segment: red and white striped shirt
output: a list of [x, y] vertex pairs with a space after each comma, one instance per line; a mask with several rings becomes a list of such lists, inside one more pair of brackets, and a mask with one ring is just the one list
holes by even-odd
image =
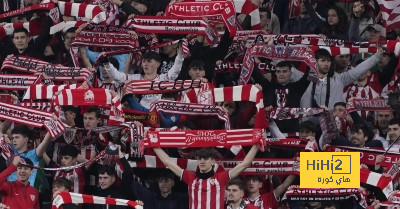
[[273, 192], [269, 192], [260, 195], [256, 198], [252, 200], [248, 197], [244, 198], [245, 201], [248, 201], [256, 206], [261, 209], [273, 209], [278, 207], [279, 205], [279, 203], [275, 196]]
[[[83, 193], [85, 184], [85, 174], [86, 170], [85, 167], [82, 167], [78, 168], [66, 171], [61, 170], [57, 171], [52, 171], [52, 176], [53, 174], [54, 179], [63, 177], [64, 178], [65, 178], [71, 182], [71, 192], [78, 193]], [[51, 161], [49, 165], [53, 168], [60, 168], [60, 165], [59, 165], [53, 161]]]
[[189, 205], [190, 209], [220, 209], [224, 207], [224, 194], [227, 183], [230, 179], [228, 171], [225, 171], [216, 173], [211, 177], [207, 179], [200, 179], [196, 177], [196, 173], [188, 170], [184, 170], [181, 180], [185, 182], [188, 186], [189, 200]]

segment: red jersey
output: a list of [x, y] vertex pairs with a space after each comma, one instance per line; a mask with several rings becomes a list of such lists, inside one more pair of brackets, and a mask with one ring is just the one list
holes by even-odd
[[[76, 169], [68, 170], [69, 171], [64, 170], [52, 171], [52, 175], [54, 176], [54, 179], [62, 177], [65, 178], [71, 182], [71, 192], [78, 193], [82, 193], [84, 192], [85, 180], [85, 175], [86, 171], [85, 167], [81, 167]], [[49, 167], [54, 168], [60, 168], [60, 165], [59, 165], [53, 161], [50, 161], [49, 166]]]
[[[260, 208], [251, 203], [247, 201], [243, 201], [240, 206], [239, 209], [258, 209]], [[225, 208], [228, 209], [232, 209], [232, 207], [233, 206], [229, 205]]]
[[196, 173], [188, 170], [184, 170], [181, 180], [188, 185], [189, 203], [189, 209], [219, 209], [224, 207], [224, 194], [227, 183], [230, 180], [228, 171], [225, 171], [216, 173], [211, 177], [207, 179], [200, 179], [196, 177]]
[[28, 183], [27, 185], [22, 184], [21, 182], [17, 180], [12, 182], [6, 182], [7, 177], [12, 173], [16, 171], [17, 169], [15, 165], [11, 164], [7, 169], [0, 173], [0, 192], [2, 199], [2, 203], [8, 206], [13, 209], [15, 208], [24, 209], [40, 209], [39, 204], [39, 195], [37, 190]]
[[256, 198], [252, 200], [247, 197], [243, 199], [246, 201], [248, 201], [256, 206], [261, 209], [274, 209], [279, 207], [279, 203], [274, 194], [273, 191], [271, 192], [265, 193], [260, 195]]

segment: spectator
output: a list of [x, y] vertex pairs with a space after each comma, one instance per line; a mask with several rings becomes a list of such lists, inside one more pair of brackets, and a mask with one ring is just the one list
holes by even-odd
[[358, 1], [354, 1], [353, 8], [353, 10], [349, 26], [349, 37], [350, 41], [364, 41], [368, 40], [367, 35], [366, 30], [369, 25], [373, 24], [373, 20], [370, 15], [369, 8], [365, 6], [367, 5], [361, 0], [356, 0]]
[[326, 37], [331, 39], [348, 40], [348, 24], [347, 17], [343, 9], [337, 6], [333, 6], [328, 9], [328, 12], [327, 23], [324, 24], [323, 33]]
[[[53, 199], [61, 192], [69, 192], [71, 189], [71, 182], [65, 178], [61, 177], [55, 179], [52, 184], [52, 195]], [[71, 203], [69, 204], [64, 204], [62, 205], [62, 209], [79, 209], [78, 205]]]
[[[15, 156], [11, 165], [7, 169], [0, 173], [0, 190], [2, 197], [2, 203], [7, 206], [11, 208], [26, 208], [39, 209], [39, 194], [37, 190], [30, 185], [28, 180], [33, 173], [33, 162], [28, 158], [24, 158], [19, 156]], [[7, 177], [11, 174], [16, 172], [17, 179], [6, 183]]]
[[[257, 145], [253, 145], [243, 161], [230, 170], [217, 173], [214, 172], [215, 155], [211, 149], [204, 148], [197, 151], [196, 156], [198, 167], [198, 171], [195, 173], [181, 168], [174, 162], [171, 159], [161, 148], [153, 148], [153, 150], [166, 167], [168, 167], [175, 175], [180, 176], [181, 180], [185, 182], [188, 186], [189, 194], [189, 205], [191, 209], [202, 207], [203, 204], [209, 204], [211, 209], [218, 209], [224, 205], [224, 192], [223, 188], [227, 185], [228, 180], [237, 176], [246, 168], [250, 165], [250, 163], [254, 158], [258, 150]], [[215, 195], [211, 195], [212, 191]], [[212, 184], [209, 182], [215, 182]]]
[[175, 178], [174, 174], [169, 171], [162, 171], [157, 177], [157, 181], [159, 192], [153, 192], [149, 190], [143, 186], [135, 180], [133, 181], [132, 186], [132, 190], [135, 196], [139, 199], [143, 201], [145, 209], [188, 209], [189, 207], [188, 202], [188, 198], [187, 194], [183, 193], [178, 193], [173, 191], [173, 187], [175, 186]]
[[321, 82], [310, 84], [304, 94], [301, 100], [301, 107], [316, 107], [325, 106], [332, 110], [335, 103], [344, 101], [343, 96], [343, 90], [345, 86], [357, 80], [360, 76], [366, 72], [376, 64], [382, 56], [382, 48], [377, 52], [377, 53], [360, 64], [352, 70], [336, 75], [330, 76], [329, 74], [331, 67], [331, 56], [329, 52], [324, 49], [320, 49], [315, 52], [315, 57], [317, 61], [318, 73], [318, 77]]
[[375, 133], [377, 134], [384, 139], [389, 140], [389, 138], [387, 134], [388, 133], [388, 129], [389, 121], [393, 119], [394, 117], [394, 113], [391, 111], [377, 111], [377, 124], [378, 126], [376, 130], [375, 128]]
[[244, 182], [239, 179], [232, 179], [228, 181], [226, 190], [229, 204], [228, 203], [227, 209], [235, 209], [239, 208], [248, 209], [256, 209], [259, 207], [257, 207], [251, 203], [248, 202], [243, 199], [245, 190], [245, 186]]
[[246, 179], [247, 188], [248, 196], [247, 198], [244, 198], [244, 200], [248, 201], [256, 206], [260, 208], [277, 208], [279, 205], [279, 200], [286, 190], [291, 184], [296, 177], [295, 175], [289, 175], [281, 185], [280, 185], [271, 192], [266, 193], [262, 194], [260, 192], [261, 187], [262, 189], [263, 181], [261, 176], [248, 176]]
[[[22, 157], [28, 158], [34, 165], [38, 165], [40, 160], [42, 157], [50, 141], [50, 135], [51, 134], [47, 133], [42, 142], [34, 149], [28, 150], [28, 143], [31, 139], [32, 133], [33, 132], [24, 126], [16, 126], [11, 132], [13, 153]], [[37, 171], [35, 168], [29, 176], [29, 182], [31, 186], [35, 185]], [[17, 174], [15, 172], [8, 176], [7, 181], [13, 181], [17, 180]]]
[[388, 126], [388, 133], [387, 131], [389, 138], [389, 143], [395, 143], [396, 147], [400, 147], [398, 141], [399, 141], [400, 133], [400, 120], [398, 119], [391, 119]]
[[282, 30], [283, 34], [319, 34], [321, 33], [321, 29], [318, 23], [321, 21], [320, 17], [315, 13], [315, 9], [317, 5], [317, 1], [315, 0], [304, 0], [302, 1], [301, 2], [301, 6], [300, 15], [297, 17], [293, 17], [288, 20], [285, 24]]

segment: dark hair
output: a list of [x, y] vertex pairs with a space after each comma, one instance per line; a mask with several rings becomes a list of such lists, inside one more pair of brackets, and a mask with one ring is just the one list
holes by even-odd
[[[361, 14], [360, 19], [364, 19], [363, 18], [367, 19], [371, 18], [373, 12], [372, 9], [368, 4], [366, 0], [356, 0], [353, 2], [353, 6], [356, 3], [357, 2], [359, 2], [364, 5], [364, 12]], [[352, 5], [351, 10], [352, 8], [351, 13], [351, 15], [354, 19], [355, 17], [353, 10], [353, 7]]]
[[65, 187], [68, 191], [71, 189], [71, 182], [65, 178], [63, 177], [59, 177], [61, 178], [57, 178], [53, 181], [52, 185], [55, 186], [61, 186]]
[[331, 9], [336, 11], [339, 21], [335, 26], [334, 24], [334, 29], [336, 29], [340, 32], [344, 32], [347, 31], [348, 25], [348, 20], [345, 12], [342, 8], [335, 5], [334, 5], [330, 7], [329, 7], [327, 11], [331, 10]]
[[114, 177], [116, 176], [116, 172], [114, 167], [108, 166], [103, 166], [99, 169], [98, 174], [106, 174], [110, 176], [114, 176]]
[[69, 111], [75, 113], [77, 113], [77, 108], [71, 105], [67, 105], [69, 106], [62, 106], [63, 111], [65, 112]]
[[28, 37], [29, 35], [29, 34], [28, 30], [23, 27], [19, 27], [21, 28], [16, 28], [13, 33], [13, 38], [15, 34], [17, 33], [24, 32]]
[[339, 105], [342, 106], [346, 107], [346, 103], [344, 102], [338, 102], [334, 104], [334, 107], [339, 106]]
[[396, 124], [400, 126], [400, 120], [396, 118], [394, 118], [389, 121], [389, 125], [396, 125]]
[[[18, 167], [28, 167], [32, 169], [32, 168], [34, 165], [34, 164], [31, 159], [30, 159], [26, 157], [19, 157], [22, 159], [20, 160], [24, 162], [24, 164], [20, 164], [22, 163], [18, 164], [17, 168]], [[27, 165], [24, 165], [25, 164]]]
[[263, 182], [263, 177], [259, 175], [250, 175], [246, 177], [246, 181], [250, 181], [251, 180], [256, 181]]
[[328, 208], [333, 207], [337, 209], [341, 208], [338, 206], [340, 205], [335, 202], [326, 202], [328, 203], [324, 203], [322, 208]]
[[308, 121], [303, 121], [305, 122], [301, 122], [299, 125], [299, 132], [306, 131], [310, 131], [314, 133], [317, 131], [314, 129], [316, 129], [314, 124], [312, 123], [314, 122]]
[[205, 159], [209, 158], [214, 159], [216, 158], [216, 154], [214, 150], [215, 149], [209, 148], [202, 148], [197, 150], [196, 149], [195, 154], [196, 158], [205, 158]]
[[176, 126], [180, 129], [186, 128], [191, 130], [195, 130], [196, 128], [196, 127], [193, 122], [189, 120], [186, 120]]
[[245, 183], [241, 180], [237, 178], [232, 178], [234, 179], [230, 179], [228, 182], [226, 187], [228, 188], [229, 186], [234, 185], [238, 186], [240, 190], [245, 191]]
[[29, 141], [30, 140], [32, 136], [32, 132], [28, 127], [24, 126], [17, 126], [11, 131], [11, 135], [16, 134], [20, 134], [24, 137], [27, 137]]
[[111, 56], [106, 58], [108, 59], [108, 61], [117, 69], [119, 69], [119, 63], [117, 59]]
[[71, 27], [67, 29], [65, 33], [65, 34], [70, 33], [75, 33], [77, 29], [76, 27]]
[[64, 146], [60, 148], [60, 156], [71, 156], [72, 158], [76, 158], [78, 155], [78, 150], [75, 146], [67, 144], [67, 145]]
[[165, 179], [169, 179], [173, 180], [175, 179], [175, 175], [169, 170], [163, 169], [157, 176], [157, 181], [160, 180]]
[[162, 60], [159, 54], [153, 51], [149, 51], [143, 55], [143, 60], [149, 60], [153, 59], [158, 62], [161, 63], [161, 59]]
[[89, 106], [89, 107], [85, 113], [88, 113], [95, 112], [96, 117], [99, 118], [101, 117], [101, 111], [99, 107], [95, 106]]
[[278, 63], [277, 63], [276, 67], [288, 67], [290, 70], [292, 66], [290, 62], [288, 61], [282, 61]]
[[368, 127], [367, 127], [362, 124], [356, 124], [358, 123], [354, 124], [351, 128], [351, 133], [355, 133], [359, 131], [360, 130], [362, 131], [365, 137], [368, 137]]
[[205, 69], [205, 63], [201, 60], [197, 59], [193, 61], [192, 61], [188, 67], [189, 70], [193, 68], [194, 69], [206, 70]]
[[332, 58], [331, 54], [325, 49], [319, 49], [314, 52], [315, 58], [316, 60], [325, 58], [331, 60]]

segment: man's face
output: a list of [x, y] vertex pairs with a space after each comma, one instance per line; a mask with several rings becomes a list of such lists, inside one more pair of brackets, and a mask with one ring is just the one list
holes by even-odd
[[142, 14], [146, 13], [147, 9], [147, 6], [144, 4], [138, 3], [136, 2], [132, 2], [131, 5]]
[[238, 186], [236, 185], [230, 185], [230, 187], [229, 185], [227, 189], [228, 197], [228, 201], [233, 202], [231, 203], [236, 203], [241, 201], [244, 195], [244, 191], [240, 190]]
[[[175, 55], [177, 51], [178, 43], [174, 44], [172, 44], [166, 45], [162, 47], [162, 53], [167, 55], [171, 55], [173, 56]], [[172, 41], [172, 39], [163, 39], [163, 43], [164, 42]]]
[[373, 42], [378, 42], [380, 38], [381, 34], [381, 32], [374, 29], [369, 29], [367, 30], [368, 34], [368, 41]]
[[267, 16], [267, 12], [265, 11], [263, 12], [259, 12], [260, 16], [260, 24], [261, 28], [263, 28], [269, 24]]
[[192, 80], [196, 80], [202, 78], [204, 78], [205, 74], [205, 70], [198, 68], [190, 68], [190, 71], [189, 69], [188, 73]]
[[110, 187], [115, 181], [115, 176], [111, 176], [105, 173], [106, 174], [99, 174], [99, 184], [101, 188], [102, 189], [106, 189]]
[[259, 181], [255, 179], [249, 179], [246, 183], [247, 191], [249, 194], [258, 193], [262, 186], [262, 182]]
[[161, 64], [157, 61], [153, 59], [143, 59], [142, 66], [145, 73], [146, 74], [152, 74], [156, 72], [157, 72], [157, 70], [160, 65]]
[[394, 118], [394, 116], [393, 112], [387, 111], [380, 111], [379, 113], [378, 111], [377, 119], [378, 125], [380, 129], [386, 129], [388, 128], [388, 124], [390, 120]]
[[203, 173], [209, 172], [212, 168], [212, 164], [213, 166], [215, 162], [215, 160], [210, 157], [206, 158], [197, 158], [197, 162], [199, 167], [200, 172]]
[[16, 174], [17, 172], [17, 179], [22, 183], [24, 183], [28, 181], [29, 177], [33, 172], [32, 168], [25, 166], [18, 166], [17, 169]]
[[284, 84], [288, 83], [292, 73], [291, 74], [291, 70], [287, 67], [277, 67], [276, 70], [276, 76], [278, 81], [279, 82], [277, 83]]
[[384, 53], [382, 57], [381, 58], [378, 63], [378, 67], [382, 69], [389, 63], [391, 58], [389, 54]]
[[84, 112], [83, 119], [84, 123], [84, 127], [86, 130], [90, 130], [96, 128], [100, 122], [100, 118], [97, 118], [95, 112], [86, 112], [85, 114]]
[[75, 123], [74, 121], [75, 121], [76, 114], [74, 112], [70, 111], [65, 111], [64, 116], [65, 114], [66, 123], [69, 125], [71, 125]]
[[158, 181], [158, 185], [161, 193], [170, 193], [172, 190], [173, 185], [174, 187], [174, 180], [167, 178], [160, 178]]
[[23, 149], [27, 147], [28, 139], [28, 137], [25, 137], [21, 134], [12, 134], [12, 142], [15, 149], [19, 150]]
[[315, 137], [315, 133], [310, 130], [304, 129], [302, 130], [300, 130], [299, 133], [299, 137], [302, 138], [306, 138], [310, 136], [311, 136]]
[[396, 140], [398, 136], [399, 138], [400, 134], [400, 126], [397, 124], [393, 124], [395, 125], [389, 125], [388, 127], [388, 131], [389, 139], [392, 141]]
[[69, 50], [70, 50], [70, 47], [76, 36], [76, 34], [74, 33], [69, 32], [71, 33], [66, 33], [65, 35], [65, 39], [64, 44], [66, 49]]
[[338, 117], [342, 118], [346, 112], [346, 107], [345, 107], [341, 105], [337, 105], [334, 107], [333, 114], [333, 115]]
[[365, 133], [361, 130], [358, 130], [351, 133], [351, 142], [357, 146], [358, 147], [362, 147], [364, 146], [366, 141], [367, 141], [368, 137], [363, 134]]
[[327, 74], [329, 72], [331, 65], [331, 60], [327, 58], [321, 58], [317, 60], [318, 69], [319, 73], [323, 74]]
[[71, 156], [61, 156], [61, 167], [65, 167], [74, 165], [76, 162], [76, 158], [74, 158]]
[[350, 55], [338, 55], [334, 57], [334, 59], [335, 63], [338, 68], [346, 68], [350, 63]]
[[21, 51], [25, 50], [28, 46], [29, 41], [30, 39], [28, 35], [24, 32], [18, 32], [16, 33], [15, 33], [13, 38], [13, 42], [16, 48], [20, 51]]

